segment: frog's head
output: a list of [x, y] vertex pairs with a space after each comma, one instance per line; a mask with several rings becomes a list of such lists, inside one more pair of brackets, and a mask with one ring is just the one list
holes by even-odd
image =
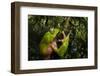
[[53, 33], [54, 29], [55, 28], [50, 28], [50, 33]]
[[59, 33], [60, 29], [56, 28], [50, 28], [50, 32], [54, 37]]

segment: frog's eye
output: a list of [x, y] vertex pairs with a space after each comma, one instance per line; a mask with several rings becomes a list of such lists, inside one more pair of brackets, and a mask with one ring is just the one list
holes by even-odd
[[52, 34], [54, 30], [54, 28], [51, 28], [50, 31]]

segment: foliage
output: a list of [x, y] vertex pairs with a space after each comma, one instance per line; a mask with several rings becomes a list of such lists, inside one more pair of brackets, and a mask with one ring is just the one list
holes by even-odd
[[[45, 33], [49, 31], [52, 28], [59, 28], [63, 31], [65, 32], [66, 36], [69, 34], [70, 31], [69, 39], [69, 43], [68, 48], [65, 53], [64, 56], [63, 60], [64, 58], [66, 59], [87, 58], [88, 56], [88, 45], [87, 47], [88, 41], [88, 18], [86, 17], [69, 17], [65, 16], [67, 17], [63, 16], [45, 16], [33, 15], [29, 15], [28, 18], [28, 59], [31, 60], [40, 60], [44, 58], [40, 55], [40, 52], [39, 45]], [[55, 52], [51, 58], [52, 59], [61, 59], [63, 58], [59, 57]]]

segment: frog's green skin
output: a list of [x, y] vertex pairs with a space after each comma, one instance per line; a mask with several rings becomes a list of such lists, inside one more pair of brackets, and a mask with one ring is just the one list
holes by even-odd
[[[40, 48], [40, 54], [42, 55], [46, 55], [47, 51], [48, 53], [47, 49], [49, 45], [54, 39], [56, 36], [61, 30], [57, 28], [53, 28], [55, 29], [52, 29], [52, 31], [49, 31], [45, 33], [41, 41], [39, 46]], [[54, 51], [62, 58], [64, 58], [64, 55], [68, 47], [69, 43], [69, 33], [68, 36], [65, 37], [63, 41], [61, 46], [55, 50]]]
[[46, 55], [47, 51], [48, 53], [47, 49], [49, 45], [53, 40], [56, 36], [57, 34], [57, 33], [61, 30], [57, 28], [53, 29], [52, 27], [51, 31], [46, 32], [43, 37], [41, 41], [39, 46], [40, 48], [40, 54], [42, 55]]

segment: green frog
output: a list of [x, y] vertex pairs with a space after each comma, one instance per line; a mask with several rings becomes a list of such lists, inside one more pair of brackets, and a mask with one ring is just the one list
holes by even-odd
[[[47, 32], [46, 32], [42, 38], [42, 40], [40, 42], [39, 46], [40, 50], [40, 54], [42, 55], [44, 59], [50, 59], [51, 57], [51, 55], [54, 51], [60, 58], [64, 58], [64, 55], [68, 48], [69, 42], [69, 37], [70, 33], [66, 36], [63, 30], [62, 32], [61, 29], [57, 28], [52, 28]], [[58, 34], [62, 34], [63, 38], [62, 36], [62, 39], [56, 39], [56, 38]], [[59, 48], [57, 42], [60, 42], [61, 44]]]

